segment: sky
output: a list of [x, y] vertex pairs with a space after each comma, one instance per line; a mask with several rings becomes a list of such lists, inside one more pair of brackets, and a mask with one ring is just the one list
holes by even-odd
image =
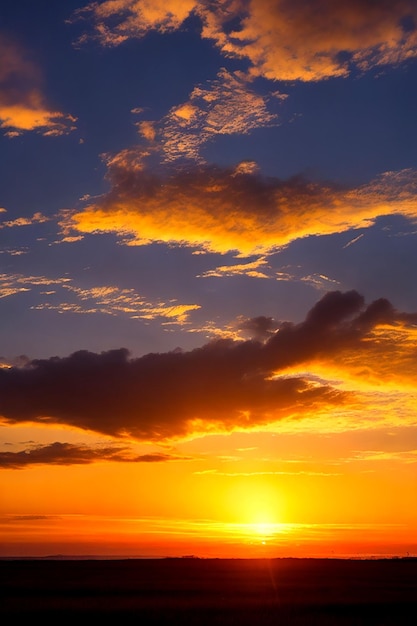
[[89, 555], [239, 557], [266, 556], [403, 556], [417, 553], [417, 384], [417, 0], [326, 0], [67, 0], [63, 2], [16, 0], [0, 3], [0, 556]]

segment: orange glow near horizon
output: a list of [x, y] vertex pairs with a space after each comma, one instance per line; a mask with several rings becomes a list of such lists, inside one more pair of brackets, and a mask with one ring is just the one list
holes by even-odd
[[[417, 534], [404, 527], [393, 525], [271, 524], [244, 524], [222, 523], [198, 520], [165, 520], [156, 518], [142, 519], [68, 515], [59, 518], [31, 519], [16, 521], [15, 517], [1, 518], [0, 525], [2, 535], [7, 544], [0, 553], [0, 557], [25, 555], [38, 556], [50, 556], [56, 554], [68, 556], [146, 557], [150, 558], [191, 555], [206, 558], [296, 557], [300, 558], [327, 557], [405, 556], [417, 552]], [[407, 544], [402, 537], [408, 532]]]
[[[0, 512], [1, 556], [81, 555], [147, 557], [194, 555], [203, 557], [351, 557], [417, 554], [417, 509], [412, 498], [415, 481], [413, 456], [371, 452], [353, 455], [359, 436], [355, 433], [314, 434], [257, 432], [206, 436], [181, 444], [188, 461], [149, 463], [98, 463], [50, 467], [41, 465], [19, 470], [3, 470], [2, 501]], [[389, 433], [376, 431], [362, 432], [359, 439], [376, 444], [376, 440], [403, 436], [400, 429]], [[20, 441], [31, 436], [30, 429], [16, 428], [16, 436]]]

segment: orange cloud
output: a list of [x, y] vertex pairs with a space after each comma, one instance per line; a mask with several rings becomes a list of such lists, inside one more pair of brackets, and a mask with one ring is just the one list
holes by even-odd
[[13, 227], [26, 226], [30, 225], [43, 223], [48, 221], [52, 218], [46, 216], [39, 212], [35, 212], [32, 217], [23, 217], [17, 218], [13, 220], [8, 220], [0, 223], [0, 229], [6, 227]]
[[201, 37], [212, 39], [225, 55], [243, 58], [250, 62], [253, 75], [276, 80], [294, 80], [313, 81], [338, 76], [346, 76], [352, 66], [364, 70], [384, 64], [398, 64], [417, 55], [417, 37], [415, 27], [417, 20], [417, 8], [414, 0], [378, 0], [352, 0], [348, 3], [331, 0], [233, 0], [213, 3], [208, 0], [164, 1], [107, 0], [99, 4], [95, 2], [80, 10], [77, 15], [91, 17], [95, 35], [104, 45], [117, 45], [132, 37], [142, 37], [151, 30], [162, 32], [178, 29], [191, 14], [199, 16], [203, 25]]
[[117, 232], [126, 244], [141, 245], [156, 242], [189, 246], [202, 250], [224, 253], [234, 250], [245, 256], [270, 252], [288, 244], [295, 239], [315, 235], [325, 235], [370, 226], [379, 215], [402, 214], [413, 219], [417, 218], [417, 173], [413, 170], [385, 173], [370, 183], [357, 188], [347, 189], [297, 178], [285, 180], [266, 178], [238, 167], [234, 169], [208, 166], [161, 171], [152, 171], [147, 162], [151, 152], [133, 149], [123, 151], [112, 157], [107, 157], [108, 177], [112, 185], [110, 192], [83, 210], [63, 215], [62, 226], [68, 235], [72, 229], [78, 233]]
[[[244, 325], [247, 331], [252, 328], [257, 339], [243, 341], [217, 340], [189, 352], [175, 351], [163, 354], [150, 354], [134, 359], [123, 349], [96, 354], [85, 351], [76, 352], [68, 357], [34, 360], [23, 366], [0, 369], [0, 415], [10, 424], [29, 422], [47, 425], [62, 424], [117, 437], [130, 436], [140, 440], [160, 440], [202, 432], [217, 432], [264, 427], [286, 419], [291, 423], [306, 417], [319, 425], [321, 416], [336, 415], [343, 410], [355, 409], [353, 426], [359, 427], [366, 418], [358, 418], [358, 408], [371, 415], [374, 407], [372, 395], [362, 393], [360, 384], [364, 377], [364, 368], [370, 368], [380, 387], [376, 402], [387, 406], [392, 397], [393, 385], [403, 376], [413, 385], [407, 387], [407, 380], [402, 387], [402, 398], [414, 403], [412, 411], [402, 423], [415, 419], [414, 381], [413, 374], [416, 370], [415, 333], [417, 314], [399, 313], [383, 298], [366, 306], [363, 299], [356, 291], [346, 292], [329, 292], [311, 309], [302, 324], [281, 323], [275, 331], [276, 323], [270, 318], [259, 318]], [[319, 364], [331, 366], [341, 360], [351, 379], [359, 382], [353, 391], [309, 374], [289, 374], [290, 367], [307, 370]], [[399, 345], [395, 340], [397, 329], [404, 329], [409, 341]]]
[[30, 307], [39, 310], [55, 310], [61, 313], [69, 312], [83, 314], [99, 314], [116, 315], [125, 314], [132, 319], [146, 319], [150, 320], [161, 318], [172, 324], [185, 325], [188, 321], [188, 317], [191, 312], [202, 307], [196, 304], [183, 304], [175, 300], [168, 301], [150, 302], [140, 295], [133, 289], [123, 289], [113, 286], [102, 286], [83, 289], [71, 284], [64, 284], [65, 289], [76, 295], [78, 301], [74, 302], [62, 301], [58, 303], [46, 302]]
[[[156, 30], [163, 33], [178, 29], [194, 8], [196, 4], [195, 0], [150, 0], [106, 0], [100, 3], [93, 2], [75, 12], [73, 20], [88, 18], [92, 20], [94, 31], [94, 37], [100, 41], [102, 45], [109, 46], [118, 45], [132, 37], [142, 37], [151, 30]], [[86, 36], [81, 38], [80, 43], [85, 42]]]
[[268, 104], [271, 99], [284, 99], [285, 95], [276, 92], [270, 97], [263, 96], [250, 89], [247, 78], [241, 72], [230, 73], [224, 68], [219, 71], [216, 79], [208, 82], [206, 86], [195, 87], [191, 93], [188, 101], [173, 107], [159, 122], [143, 121], [137, 123], [139, 133], [151, 143], [157, 142], [163, 160], [168, 161], [184, 158], [202, 161], [200, 150], [202, 146], [216, 135], [246, 134], [257, 128], [276, 125], [278, 116], [268, 111]]
[[19, 274], [4, 274], [0, 274], [0, 298], [12, 296], [18, 293], [31, 291], [35, 287], [40, 286], [61, 285], [65, 285], [72, 279], [66, 278], [51, 278], [40, 276], [26, 276]]
[[239, 264], [220, 266], [213, 270], [209, 270], [200, 275], [202, 277], [221, 277], [228, 276], [245, 275], [249, 277], [260, 278], [268, 278], [271, 276], [266, 271], [270, 269], [265, 258], [260, 257], [259, 259], [251, 262]]
[[[46, 296], [52, 295], [54, 299], [48, 299], [30, 307], [37, 310], [54, 310], [60, 313], [96, 314], [117, 315], [126, 315], [132, 319], [140, 319], [153, 320], [158, 318], [164, 320], [162, 324], [174, 324], [183, 325], [187, 324], [190, 313], [201, 308], [199, 304], [188, 304], [179, 302], [175, 299], [164, 301], [150, 301], [139, 294], [133, 289], [124, 289], [110, 285], [81, 288], [74, 285], [72, 279], [67, 277], [57, 278], [50, 278], [42, 276], [27, 276], [19, 274], [0, 274], [0, 299], [36, 289], [40, 287], [54, 287], [47, 291], [41, 291], [39, 295]], [[75, 297], [75, 301], [69, 301], [56, 292], [59, 287]]]
[[66, 134], [75, 129], [74, 124], [76, 120], [73, 116], [51, 109], [46, 102], [41, 90], [42, 82], [41, 73], [33, 61], [29, 59], [27, 53], [13, 41], [0, 35], [0, 54], [2, 61], [0, 68], [0, 128], [4, 129], [6, 136], [14, 137], [26, 131], [36, 130], [45, 136], [56, 136]]
[[[253, 0], [249, 2], [236, 0], [231, 3], [231, 13], [211, 8], [209, 3], [204, 3], [201, 11], [205, 25], [201, 36], [213, 38], [225, 54], [246, 58], [251, 62], [253, 75], [260, 75], [273, 80], [294, 80], [313, 81], [338, 76], [347, 76], [352, 65], [364, 70], [381, 64], [397, 64], [417, 55], [415, 24], [417, 20], [417, 8], [414, 0], [403, 0], [398, 2], [365, 0], [353, 0], [349, 2], [335, 2], [331, 0]], [[239, 19], [239, 27], [231, 31], [226, 28], [232, 18]]]

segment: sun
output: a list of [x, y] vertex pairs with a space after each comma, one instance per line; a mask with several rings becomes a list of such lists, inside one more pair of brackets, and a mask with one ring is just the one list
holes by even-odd
[[257, 522], [259, 523], [249, 524], [250, 529], [253, 533], [261, 538], [268, 538], [274, 534], [275, 534], [276, 530], [278, 524], [270, 522]]
[[233, 501], [232, 503], [236, 522], [242, 525], [246, 533], [257, 537], [266, 539], [276, 533], [278, 528], [283, 521], [283, 498], [274, 485], [267, 482], [259, 482], [248, 481], [240, 484], [233, 494]]

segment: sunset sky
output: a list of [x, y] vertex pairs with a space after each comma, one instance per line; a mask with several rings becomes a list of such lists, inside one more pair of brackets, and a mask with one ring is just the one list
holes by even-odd
[[417, 555], [417, 0], [111, 0], [97, 1], [5, 0], [0, 9], [0, 556], [73, 555], [324, 556]]

